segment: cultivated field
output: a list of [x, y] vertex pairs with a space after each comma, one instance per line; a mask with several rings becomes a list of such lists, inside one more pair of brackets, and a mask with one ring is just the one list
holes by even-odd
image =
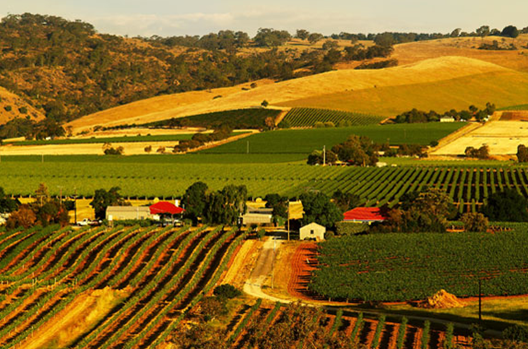
[[484, 145], [489, 146], [490, 155], [513, 155], [517, 153], [517, 148], [519, 144], [523, 144], [528, 145], [528, 123], [524, 121], [505, 121], [501, 118], [500, 120], [488, 122], [482, 127], [476, 129], [469, 133], [446, 144], [431, 152], [432, 155], [463, 155], [467, 147], [479, 148]]
[[315, 273], [309, 288], [317, 293], [330, 298], [343, 300], [394, 301], [423, 300], [443, 289], [459, 297], [478, 296], [480, 278], [484, 286], [482, 292], [484, 296], [502, 296], [523, 295], [528, 293], [528, 275], [525, 271], [528, 264], [528, 257], [522, 251], [528, 242], [527, 226], [517, 226], [514, 231], [487, 233], [454, 233], [444, 234], [432, 233], [410, 234], [379, 234], [360, 236], [350, 236], [325, 242], [320, 245], [319, 269]]
[[216, 285], [244, 235], [232, 230], [219, 228], [181, 229], [168, 228], [164, 229], [130, 227], [78, 229], [50, 227], [22, 231], [0, 232], [0, 264], [3, 295], [0, 301], [0, 345], [5, 348], [19, 347], [28, 348], [56, 347], [103, 348], [154, 348], [164, 342], [180, 324], [185, 310], [191, 308]]

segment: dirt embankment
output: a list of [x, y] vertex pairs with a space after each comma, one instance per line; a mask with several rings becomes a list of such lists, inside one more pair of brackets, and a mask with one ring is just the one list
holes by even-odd
[[56, 315], [53, 320], [49, 321], [43, 326], [38, 328], [31, 337], [27, 338], [23, 345], [24, 349], [35, 349], [44, 348], [53, 345], [60, 347], [65, 347], [82, 334], [86, 332], [111, 310], [112, 307], [126, 297], [128, 291], [122, 290], [114, 290], [106, 287], [105, 289], [85, 292], [78, 297], [67, 307]]

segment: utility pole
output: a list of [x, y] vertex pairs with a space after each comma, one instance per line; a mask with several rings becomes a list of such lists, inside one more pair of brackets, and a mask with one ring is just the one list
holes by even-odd
[[249, 154], [249, 141], [247, 141], [247, 154]]
[[326, 164], [326, 148], [324, 144], [323, 149], [323, 166], [327, 165]]
[[482, 281], [480, 277], [479, 279], [479, 322], [481, 325], [482, 321], [482, 298], [481, 285]]

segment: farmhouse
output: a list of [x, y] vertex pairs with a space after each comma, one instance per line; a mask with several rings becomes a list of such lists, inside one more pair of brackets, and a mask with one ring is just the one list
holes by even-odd
[[106, 211], [106, 220], [142, 220], [146, 219], [151, 218], [149, 207], [143, 206], [140, 207], [136, 206], [109, 206]]
[[358, 207], [344, 213], [344, 222], [362, 223], [366, 223], [370, 224], [373, 222], [382, 222], [386, 220], [387, 215], [384, 209], [378, 208], [374, 208]]
[[326, 231], [325, 227], [316, 223], [311, 223], [309, 224], [304, 226], [300, 228], [300, 240], [311, 239], [315, 239], [319, 241], [325, 240], [324, 239], [324, 235]]

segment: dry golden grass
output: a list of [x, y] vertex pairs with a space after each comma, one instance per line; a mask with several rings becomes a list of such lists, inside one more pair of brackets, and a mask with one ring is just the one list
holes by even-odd
[[[325, 98], [330, 94], [347, 93], [378, 88], [437, 82], [485, 74], [512, 71], [503, 67], [478, 60], [462, 57], [441, 57], [403, 66], [377, 70], [340, 70], [272, 84], [271, 81], [259, 82], [256, 89], [242, 90], [247, 84], [205, 92], [193, 92], [157, 97], [104, 111], [81, 118], [70, 123], [76, 133], [96, 125], [109, 126], [148, 122], [203, 113], [257, 106], [265, 99], [273, 105], [288, 106], [308, 106], [304, 103], [297, 103], [293, 101], [304, 101], [321, 97]], [[351, 110], [348, 108], [329, 107], [333, 109]], [[220, 94], [222, 98], [212, 99]]]
[[[414, 42], [396, 45], [394, 53], [392, 57], [398, 59], [400, 65], [415, 63], [427, 59], [449, 56], [458, 56], [477, 59], [496, 64], [504, 67], [521, 71], [528, 72], [528, 49], [521, 47], [527, 47], [528, 43], [528, 34], [523, 34], [514, 40], [514, 44], [521, 49], [514, 51], [503, 51], [479, 50], [478, 47], [483, 43], [491, 44], [496, 39], [500, 44], [503, 38], [498, 37], [474, 38], [452, 38], [426, 41]], [[512, 39], [505, 39], [508, 44], [512, 42]]]
[[[4, 88], [0, 86], [0, 124], [3, 124], [17, 117], [23, 117], [30, 116], [34, 121], [39, 121], [45, 118], [43, 114], [34, 108], [17, 95], [10, 92]], [[18, 108], [22, 107], [26, 107], [29, 112], [26, 114], [19, 114]], [[10, 111], [6, 111], [5, 107], [9, 106], [13, 109]]]

